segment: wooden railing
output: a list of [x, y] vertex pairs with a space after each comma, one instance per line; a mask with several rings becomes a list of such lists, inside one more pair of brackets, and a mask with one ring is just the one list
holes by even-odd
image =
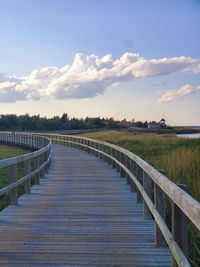
[[[40, 183], [40, 178], [44, 176], [44, 172], [47, 171], [50, 162], [51, 154], [51, 140], [47, 137], [42, 136], [34, 134], [27, 133], [7, 132], [0, 132], [0, 144], [6, 144], [20, 146], [26, 148], [34, 152], [29, 153], [19, 156], [0, 160], [0, 169], [5, 168], [9, 168], [9, 173], [10, 183], [5, 187], [0, 189], [0, 196], [10, 192], [10, 205], [18, 205], [18, 186], [24, 183], [25, 193], [31, 193], [31, 180], [34, 176], [35, 181], [35, 185]], [[20, 164], [23, 164], [24, 175], [17, 180], [18, 169]]]
[[[149, 164], [131, 152], [115, 145], [104, 142], [77, 136], [73, 136], [50, 134], [38, 134], [6, 132], [0, 132], [0, 143], [23, 146], [36, 151], [16, 157], [2, 160], [0, 160], [0, 168], [9, 168], [10, 176], [10, 184], [0, 190], [0, 196], [10, 191], [11, 205], [18, 205], [17, 187], [22, 184], [25, 184], [25, 193], [31, 193], [31, 178], [35, 176], [35, 183], [39, 185], [39, 180], [47, 169], [50, 162], [51, 154], [51, 141], [58, 143], [65, 144], [81, 149], [98, 157], [110, 164], [120, 172], [121, 176], [126, 178], [128, 183], [130, 183], [132, 192], [137, 192], [137, 201], [144, 204], [144, 219], [149, 219], [154, 218], [156, 223], [156, 229], [155, 242], [157, 246], [168, 246], [174, 258], [173, 266], [191, 266], [187, 259], [188, 248], [187, 245], [187, 228], [188, 218], [200, 231], [200, 203], [193, 198], [182, 189]], [[166, 214], [165, 210], [166, 196], [172, 201], [172, 231], [170, 231], [166, 224], [165, 219]], [[17, 171], [19, 162], [24, 164], [24, 176], [17, 180]], [[31, 160], [34, 164], [34, 168], [31, 172]]]
[[[188, 218], [200, 231], [200, 203], [198, 202], [187, 193], [182, 188], [171, 181], [160, 172], [154, 168], [149, 164], [131, 152], [118, 146], [104, 142], [77, 136], [73, 136], [50, 134], [43, 134], [56, 143], [66, 144], [91, 153], [110, 164], [120, 172], [121, 176], [126, 178], [128, 183], [130, 183], [132, 192], [137, 192], [137, 201], [144, 204], [144, 218], [148, 220], [153, 217], [156, 223], [156, 229], [155, 242], [157, 246], [168, 246], [173, 257], [173, 266], [191, 266], [187, 258], [188, 253], [187, 238], [187, 230]], [[166, 214], [165, 205], [166, 207], [166, 196], [171, 200], [172, 206], [172, 231], [169, 230], [165, 220]]]

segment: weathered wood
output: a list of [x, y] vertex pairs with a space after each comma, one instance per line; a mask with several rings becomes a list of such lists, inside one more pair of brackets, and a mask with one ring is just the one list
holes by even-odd
[[[159, 172], [146, 162], [140, 158], [136, 155], [129, 151], [116, 145], [96, 140], [94, 141], [97, 143], [105, 145], [103, 146], [108, 146], [112, 148], [116, 149], [117, 153], [121, 152], [125, 154], [131, 159], [139, 165], [152, 179], [165, 193], [170, 199], [184, 211], [187, 216], [200, 231], [200, 203], [193, 198], [188, 194], [184, 193], [184, 191], [171, 181]], [[42, 134], [47, 136], [53, 140], [56, 138], [59, 138], [60, 135], [54, 134]], [[79, 140], [83, 139], [88, 141], [92, 140], [93, 142], [94, 140], [89, 138], [79, 137]], [[72, 137], [73, 136], [68, 136], [70, 141]]]
[[[9, 167], [10, 181], [12, 183], [17, 181], [17, 164], [13, 164], [15, 165], [12, 165]], [[11, 205], [16, 206], [14, 205], [18, 205], [18, 199], [17, 188], [13, 188], [10, 192], [10, 201]]]
[[[140, 184], [143, 185], [143, 170], [139, 167], [141, 166], [136, 165], [136, 176]], [[137, 201], [138, 203], [142, 203], [143, 201], [142, 195], [141, 194], [139, 190], [137, 189], [136, 188], [137, 194]]]
[[[116, 156], [115, 149], [112, 148], [111, 153], [111, 155], [114, 159], [116, 157], [115, 154]], [[116, 164], [114, 160], [112, 160], [112, 167], [115, 168], [116, 168]]]
[[[36, 157], [34, 160], [34, 169], [38, 169], [39, 167], [39, 157]], [[40, 184], [40, 173], [37, 173], [35, 176], [35, 184], [38, 185]]]
[[[130, 170], [131, 165], [131, 161], [126, 155], [125, 162], [125, 166]], [[127, 173], [126, 171], [125, 174], [127, 184], [130, 184], [131, 180], [128, 174]]]
[[[143, 186], [143, 181], [141, 173], [144, 171], [151, 177], [153, 181], [159, 189], [163, 190], [176, 204], [181, 198], [181, 201], [185, 201], [183, 206], [179, 205], [185, 208], [185, 203], [193, 203], [195, 207], [191, 215], [190, 211], [184, 210], [187, 215], [190, 214], [189, 218], [190, 218], [192, 222], [195, 220], [195, 216], [198, 215], [199, 207], [196, 201], [186, 194], [183, 194], [180, 189], [165, 177], [148, 164], [130, 152], [122, 148], [104, 142], [92, 140], [87, 138], [68, 136], [67, 139], [67, 143], [72, 146], [80, 149], [83, 144], [82, 139], [87, 140], [88, 144], [83, 146], [95, 155], [100, 153], [99, 144], [103, 145], [103, 150], [102, 154], [105, 160], [109, 163], [115, 162], [119, 171], [120, 171], [122, 177], [129, 176], [136, 186], [138, 193], [138, 197], [139, 203], [144, 198], [147, 205], [152, 214], [156, 221], [157, 225], [164, 236], [165, 239], [179, 266], [189, 266], [189, 264], [182, 252], [177, 245], [177, 244], [172, 238], [171, 234], [168, 229], [162, 217], [155, 208], [148, 194], [144, 191]], [[138, 167], [137, 169], [133, 168], [133, 172], [131, 173], [126, 161], [127, 156]], [[93, 187], [88, 187], [89, 191], [87, 193], [91, 194], [94, 189], [95, 194], [101, 194], [101, 188], [96, 189]], [[60, 142], [60, 135], [49, 135], [48, 133], [48, 137], [55, 138], [57, 142]], [[115, 149], [117, 153], [117, 161], [111, 153], [112, 149]], [[80, 194], [81, 191], [76, 189], [74, 193], [75, 195]], [[175, 191], [177, 194], [180, 198], [176, 198]], [[157, 191], [159, 191], [155, 189], [155, 196]], [[96, 171], [92, 173], [96, 175]], [[171, 188], [167, 188], [170, 184]], [[139, 169], [139, 175], [137, 174]], [[108, 186], [107, 188], [108, 192], [109, 190]], [[71, 192], [69, 187], [69, 192]], [[137, 177], [137, 181], [135, 177]]]
[[[153, 184], [152, 180], [150, 176], [144, 172], [143, 173], [143, 187], [145, 191], [150, 198], [151, 200], [153, 196]], [[144, 219], [152, 219], [152, 215], [150, 210], [149, 210], [148, 206], [144, 201]]]
[[[18, 205], [17, 186], [23, 183], [25, 184], [25, 193], [31, 193], [31, 179], [34, 175], [38, 175], [38, 171], [39, 172], [46, 170], [47, 166], [49, 165], [51, 153], [51, 140], [45, 137], [37, 136], [34, 134], [29, 133], [27, 134], [11, 132], [0, 132], [0, 142], [5, 142], [12, 145], [14, 141], [16, 145], [24, 147], [33, 149], [40, 148], [41, 142], [38, 144], [38, 140], [42, 141], [43, 147], [39, 150], [24, 155], [6, 159], [0, 161], [0, 169], [4, 167], [8, 167], [10, 175], [10, 184], [1, 189], [0, 190], [0, 196], [10, 191], [11, 205]], [[24, 172], [25, 176], [17, 180], [17, 167], [20, 162], [24, 162]], [[31, 172], [31, 168], [30, 163], [31, 160], [35, 161], [35, 159], [41, 157], [43, 158], [41, 165], [37, 165], [37, 169]], [[36, 147], [37, 143], [39, 147]]]
[[124, 266], [167, 267], [171, 266], [171, 257], [167, 248], [159, 248], [153, 243], [155, 232], [155, 224], [153, 220], [143, 220], [143, 205], [136, 203], [136, 194], [130, 192], [129, 187], [111, 167], [92, 155], [68, 146], [54, 145], [52, 163], [46, 178], [41, 180], [41, 184], [32, 187], [32, 194], [23, 195], [19, 200], [20, 204], [17, 209], [10, 207], [1, 212], [0, 231], [0, 265], [5, 266], [30, 266], [108, 266]]
[[[172, 234], [174, 239], [179, 245], [182, 250], [187, 257], [188, 255], [188, 218], [176, 204], [173, 204], [172, 207]], [[188, 192], [188, 187], [185, 185], [181, 184], [177, 185], [184, 190], [186, 192]], [[178, 267], [178, 265], [174, 259], [173, 262], [173, 267]]]
[[[20, 163], [25, 161], [28, 160], [35, 158], [45, 153], [45, 152], [50, 150], [51, 145], [51, 141], [49, 139], [49, 144], [45, 147], [39, 150], [35, 151], [31, 153], [24, 154], [24, 155], [11, 158], [0, 160], [0, 168], [8, 167], [12, 165]], [[0, 142], [3, 138], [1, 132], [0, 134]], [[24, 142], [20, 143], [22, 145], [23, 143]]]
[[[44, 155], [45, 154], [41, 154], [39, 157], [39, 162], [40, 166], [45, 162]], [[40, 173], [40, 177], [43, 178], [44, 178], [45, 171], [43, 168]]]
[[[125, 155], [122, 153], [120, 153], [120, 161], [124, 166], [125, 160]], [[125, 178], [125, 172], [123, 168], [120, 168], [120, 174], [122, 178]]]
[[[119, 162], [120, 160], [120, 153], [117, 149], [116, 151], [116, 157]], [[120, 172], [120, 167], [118, 163], [116, 168], [117, 172]]]
[[[130, 171], [133, 175], [134, 173], [135, 175], [136, 171], [135, 168], [136, 170], [136, 165], [134, 161], [132, 160], [130, 160]], [[137, 192], [137, 188], [133, 180], [130, 178], [130, 187], [132, 192]]]
[[[24, 168], [25, 172], [24, 174], [26, 175], [30, 173], [31, 171], [30, 160], [26, 160], [24, 163]], [[29, 180], [25, 181], [25, 193], [30, 194], [31, 192], [31, 179], [27, 179]]]
[[[154, 185], [154, 198], [156, 210], [157, 210], [163, 219], [165, 222], [166, 220], [166, 207], [165, 198], [165, 194], [160, 188], [160, 187], [155, 184]], [[166, 246], [166, 242], [164, 237], [157, 223], [156, 225], [156, 234], [155, 241], [156, 245], [161, 247]]]

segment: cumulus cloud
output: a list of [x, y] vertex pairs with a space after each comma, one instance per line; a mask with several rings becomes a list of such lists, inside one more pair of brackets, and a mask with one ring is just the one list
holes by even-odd
[[138, 78], [161, 75], [177, 72], [187, 72], [200, 73], [200, 64], [199, 60], [189, 57], [178, 57], [155, 59], [151, 59], [149, 60], [142, 57], [137, 53], [131, 53], [127, 52], [117, 59], [114, 59], [111, 54], [100, 57], [93, 55], [76, 54], [73, 63], [70, 65], [63, 66], [62, 68], [52, 67], [47, 67], [32, 71], [29, 76], [18, 77], [0, 78], [0, 102], [14, 102], [20, 100], [32, 100], [47, 99], [84, 98], [94, 97], [104, 93], [104, 91], [109, 87], [124, 82], [130, 81]]
[[158, 103], [163, 103], [170, 102], [177, 99], [184, 97], [198, 91], [200, 91], [200, 86], [194, 86], [187, 84], [176, 90], [169, 91], [163, 94], [158, 101]]

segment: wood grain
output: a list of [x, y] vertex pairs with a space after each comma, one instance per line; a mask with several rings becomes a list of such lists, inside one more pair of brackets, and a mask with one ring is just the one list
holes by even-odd
[[74, 148], [61, 145], [53, 145], [52, 163], [48, 173], [39, 185], [32, 187], [31, 194], [24, 194], [19, 200], [19, 206], [10, 206], [1, 212], [0, 223], [0, 266], [124, 266], [160, 266], [164, 267], [171, 266], [172, 262], [168, 248], [157, 247], [154, 242], [155, 236], [155, 224], [153, 220], [143, 220], [143, 205], [137, 202], [136, 194], [131, 192], [130, 188], [117, 172], [100, 159]]

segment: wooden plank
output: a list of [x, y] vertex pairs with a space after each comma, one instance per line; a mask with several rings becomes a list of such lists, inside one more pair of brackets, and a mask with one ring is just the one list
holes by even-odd
[[[93, 142], [110, 148], [116, 150], [116, 153], [123, 153], [139, 165], [153, 180], [165, 193], [187, 216], [200, 231], [200, 203], [185, 192], [174, 183], [162, 174], [160, 173], [149, 164], [131, 152], [123, 148], [116, 145], [101, 141], [95, 140], [88, 138], [78, 136], [65, 136], [66, 140], [65, 142], [71, 142], [73, 141], [80, 142], [84, 140], [88, 143]], [[64, 136], [56, 134], [42, 134], [47, 136], [53, 140], [58, 140]], [[116, 168], [120, 168], [119, 166]]]
[[40, 184], [32, 187], [32, 193], [24, 195], [19, 198], [19, 207], [10, 206], [1, 212], [0, 229], [0, 265], [5, 266], [109, 266], [142, 266], [167, 267], [171, 266], [171, 257], [168, 248], [159, 248], [154, 244], [155, 224], [153, 220], [143, 220], [143, 205], [136, 202], [136, 194], [130, 192], [130, 188], [122, 178], [109, 166], [93, 156], [73, 148], [60, 145], [53, 145], [52, 165], [47, 174]]

